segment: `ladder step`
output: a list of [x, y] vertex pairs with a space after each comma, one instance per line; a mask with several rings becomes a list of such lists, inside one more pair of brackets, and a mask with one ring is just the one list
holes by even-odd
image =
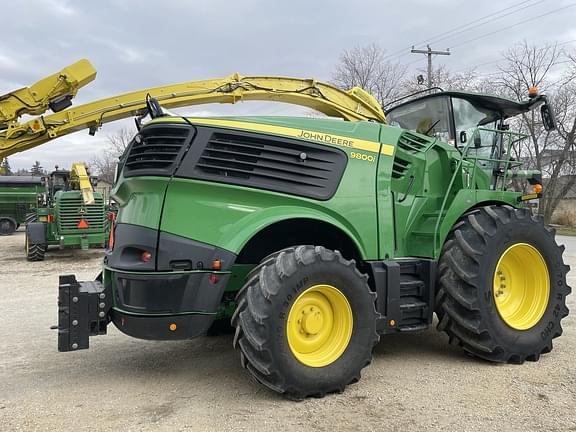
[[426, 303], [421, 301], [415, 301], [408, 303], [400, 304], [400, 309], [403, 310], [422, 309], [428, 306], [427, 305]]
[[416, 325], [399, 326], [398, 329], [401, 332], [411, 332], [425, 330], [429, 328], [429, 324], [414, 324]]

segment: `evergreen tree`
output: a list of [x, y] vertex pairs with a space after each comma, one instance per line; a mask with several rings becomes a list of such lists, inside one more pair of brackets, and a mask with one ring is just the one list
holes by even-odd
[[0, 164], [0, 175], [5, 175], [10, 176], [8, 175], [13, 175], [8, 159], [9, 158], [4, 158], [2, 162]]
[[39, 161], [35, 161], [31, 169], [31, 175], [34, 176], [43, 176], [44, 174], [44, 172], [42, 166], [41, 166]]

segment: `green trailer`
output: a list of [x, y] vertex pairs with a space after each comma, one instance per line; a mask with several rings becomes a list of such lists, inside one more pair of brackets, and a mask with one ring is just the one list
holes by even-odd
[[26, 216], [35, 211], [39, 197], [46, 191], [46, 187], [43, 178], [39, 177], [25, 176], [0, 176], [0, 235], [11, 235], [18, 229], [20, 225], [26, 222]]

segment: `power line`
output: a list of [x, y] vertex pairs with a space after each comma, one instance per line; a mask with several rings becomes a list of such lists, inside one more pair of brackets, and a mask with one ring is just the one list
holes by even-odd
[[[479, 73], [478, 76], [481, 77], [485, 77], [496, 76], [502, 74], [501, 70], [497, 72], [485, 73]], [[571, 63], [573, 62], [570, 60], [564, 60], [566, 61], [562, 61], [554, 63], [552, 66], [553, 67], [564, 64]]]
[[[462, 42], [458, 44], [454, 45], [449, 48], [450, 49], [487, 37], [518, 26], [523, 24], [552, 14], [572, 7], [576, 6], [576, 2], [563, 7], [552, 10], [516, 23], [510, 26], [505, 27], [479, 36]], [[562, 46], [576, 41], [576, 39], [565, 41], [556, 46]], [[487, 64], [496, 63], [500, 60], [496, 60], [477, 65], [479, 66]], [[413, 61], [406, 64], [405, 63], [405, 67], [418, 62], [421, 60], [416, 60], [418, 61]]]
[[484, 34], [468, 40], [459, 43], [450, 47], [451, 49], [457, 47], [473, 42], [478, 40], [510, 29], [518, 26], [552, 14], [572, 7], [576, 6], [576, 3], [572, 3], [572, 4], [559, 8], [550, 11], [546, 13], [535, 16], [525, 20], [521, 21], [509, 26], [501, 28], [497, 30], [490, 32]]
[[[523, 5], [530, 2], [535, 0], [524, 0], [519, 2], [500, 10], [491, 13], [462, 25], [456, 27], [452, 29], [439, 34], [434, 35], [430, 38], [410, 46], [393, 52], [383, 57], [384, 60], [390, 59], [394, 57], [400, 57], [407, 54], [407, 51], [414, 45], [421, 45], [425, 43], [429, 42], [437, 38], [448, 34], [484, 20], [486, 19]], [[533, 5], [529, 5], [512, 12], [508, 13], [507, 15], [518, 12]], [[544, 0], [539, 0], [534, 5], [543, 1]], [[399, 56], [396, 54], [402, 54]], [[483, 25], [488, 23], [484, 23]]]
[[443, 40], [454, 37], [454, 36], [468, 31], [479, 27], [489, 23], [493, 23], [493, 22], [526, 9], [537, 5], [546, 0], [540, 0], [535, 3], [525, 6], [516, 10], [494, 18], [489, 21], [481, 23], [471, 26], [438, 39], [433, 39], [432, 43], [436, 43]]
[[[478, 67], [496, 63], [503, 61], [500, 57], [499, 59], [489, 61], [477, 64], [478, 65], [471, 66], [453, 71], [453, 73], [457, 73], [465, 71], [474, 69]], [[571, 39], [573, 40], [570, 40], [555, 44], [556, 47], [560, 47], [568, 44], [576, 42], [576, 39]], [[538, 51], [545, 49], [545, 47], [543, 47], [538, 49]]]

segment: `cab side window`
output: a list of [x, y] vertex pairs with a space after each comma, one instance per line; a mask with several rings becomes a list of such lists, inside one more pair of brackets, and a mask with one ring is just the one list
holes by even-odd
[[495, 126], [489, 123], [494, 122], [491, 113], [482, 111], [473, 105], [468, 100], [453, 97], [452, 102], [456, 135], [456, 139], [460, 140], [462, 144], [466, 142], [460, 138], [468, 140], [472, 139], [472, 135], [477, 127], [482, 126], [490, 128]]
[[387, 115], [388, 124], [400, 126], [405, 129], [410, 130], [433, 137], [445, 142], [449, 142], [450, 136], [449, 105], [449, 101], [448, 97], [433, 97], [412, 102], [391, 110]]

